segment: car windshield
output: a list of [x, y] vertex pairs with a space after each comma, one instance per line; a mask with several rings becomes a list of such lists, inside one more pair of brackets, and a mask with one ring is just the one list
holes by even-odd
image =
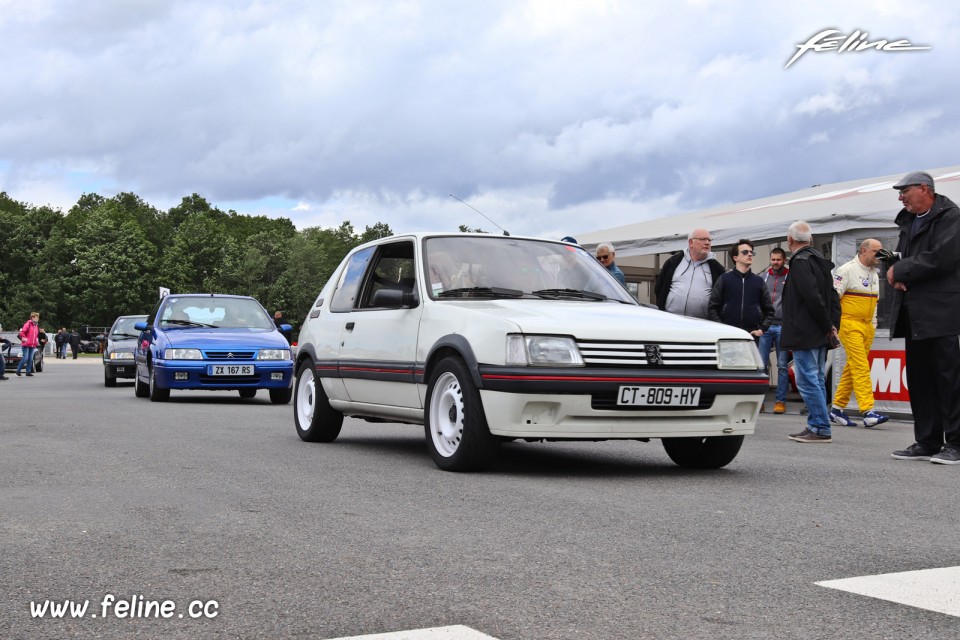
[[160, 313], [160, 324], [164, 329], [183, 328], [226, 328], [260, 330], [275, 330], [275, 323], [255, 300], [246, 298], [188, 297], [171, 297], [165, 304]]
[[578, 247], [550, 241], [497, 236], [482, 237], [464, 235], [428, 238], [424, 245], [426, 280], [432, 298], [493, 298], [516, 297], [589, 301], [613, 301], [635, 304], [628, 292], [586, 251]]
[[139, 336], [139, 331], [135, 329], [134, 325], [138, 322], [145, 321], [148, 316], [138, 316], [134, 317], [127, 317], [118, 319], [113, 328], [110, 335], [113, 338], [135, 338]]

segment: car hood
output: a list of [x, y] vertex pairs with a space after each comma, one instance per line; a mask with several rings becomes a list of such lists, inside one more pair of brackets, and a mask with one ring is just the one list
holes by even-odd
[[115, 351], [131, 351], [135, 350], [137, 343], [137, 338], [130, 338], [114, 339], [112, 338], [108, 340], [108, 350]]
[[200, 329], [192, 328], [168, 330], [164, 332], [167, 341], [172, 347], [210, 349], [228, 349], [232, 348], [259, 349], [290, 349], [289, 345], [285, 338], [276, 331], [260, 331], [225, 329]]
[[520, 332], [565, 335], [575, 335], [578, 339], [607, 340], [655, 340], [660, 341], [681, 340], [713, 342], [720, 338], [741, 339], [752, 339], [748, 333], [738, 328], [705, 320], [674, 315], [652, 308], [609, 302], [599, 302], [507, 299], [484, 301], [452, 301], [443, 303], [456, 305], [473, 314], [479, 313], [514, 323]]

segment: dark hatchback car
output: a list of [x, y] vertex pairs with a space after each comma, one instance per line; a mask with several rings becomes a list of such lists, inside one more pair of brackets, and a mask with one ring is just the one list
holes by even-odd
[[146, 321], [149, 316], [145, 315], [127, 315], [118, 317], [111, 327], [106, 337], [106, 345], [103, 353], [104, 375], [104, 383], [106, 387], [114, 387], [118, 378], [134, 379], [136, 370], [134, 354], [140, 332], [133, 326], [138, 322]]
[[[22, 348], [18, 333], [14, 332], [0, 332], [0, 337], [10, 342], [0, 342], [0, 346], [4, 359], [4, 366], [5, 370], [15, 370], [22, 358]], [[41, 349], [36, 349], [34, 356], [34, 364], [33, 371], [42, 373], [44, 357]]]
[[[252, 297], [215, 294], [170, 294], [163, 298], [146, 320], [134, 325], [140, 332], [135, 353], [135, 393], [137, 397], [148, 397], [153, 401], [167, 401], [172, 389], [193, 390], [237, 390], [241, 398], [253, 398], [260, 389], [268, 390], [271, 402], [278, 404], [290, 403], [292, 392], [293, 363], [289, 344], [260, 303]], [[282, 329], [289, 331], [293, 327], [282, 325]]]

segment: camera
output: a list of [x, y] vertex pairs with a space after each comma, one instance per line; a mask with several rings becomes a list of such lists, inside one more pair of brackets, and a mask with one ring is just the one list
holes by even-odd
[[891, 267], [901, 258], [901, 252], [892, 252], [886, 249], [878, 249], [875, 256], [883, 263], [884, 271], [888, 270]]

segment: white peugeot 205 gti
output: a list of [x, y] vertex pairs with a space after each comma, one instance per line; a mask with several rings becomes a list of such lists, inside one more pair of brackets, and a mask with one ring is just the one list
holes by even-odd
[[440, 468], [455, 471], [483, 469], [493, 461], [501, 442], [573, 440], [660, 440], [673, 462], [688, 468], [720, 468], [735, 459], [745, 435], [753, 433], [768, 381], [753, 339], [745, 331], [721, 324], [671, 315], [637, 302], [589, 253], [572, 244], [541, 239], [480, 234], [418, 233], [381, 239], [357, 247], [348, 254], [321, 291], [302, 326], [295, 368], [294, 420], [299, 437], [307, 442], [332, 442], [340, 435], [344, 415], [372, 421], [423, 424], [429, 453]]

